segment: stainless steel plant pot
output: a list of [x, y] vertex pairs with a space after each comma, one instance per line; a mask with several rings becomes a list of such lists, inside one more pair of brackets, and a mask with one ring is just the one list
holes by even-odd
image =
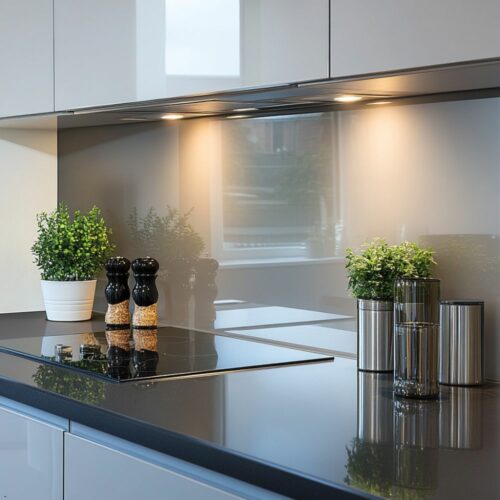
[[388, 444], [392, 445], [393, 439], [393, 404], [392, 375], [389, 373], [380, 373], [361, 371], [358, 374], [358, 421], [357, 436], [359, 440], [373, 444]]
[[393, 314], [393, 301], [382, 301], [358, 299], [357, 331], [358, 333], [358, 370], [378, 372], [388, 372], [393, 371]]

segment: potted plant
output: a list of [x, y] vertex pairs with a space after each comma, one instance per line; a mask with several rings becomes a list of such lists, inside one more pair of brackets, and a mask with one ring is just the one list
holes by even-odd
[[202, 253], [205, 247], [204, 241], [191, 225], [190, 220], [193, 209], [182, 214], [178, 209], [166, 206], [166, 215], [161, 216], [151, 207], [144, 218], [140, 218], [135, 208], [129, 217], [129, 228], [133, 247], [137, 251], [145, 253], [158, 259], [162, 267], [167, 267], [180, 260], [185, 260], [192, 263], [196, 262]]
[[91, 319], [96, 285], [96, 278], [104, 263], [114, 249], [109, 240], [111, 231], [106, 225], [99, 208], [94, 206], [86, 215], [77, 210], [71, 219], [68, 207], [62, 203], [50, 214], [44, 212], [37, 215], [38, 236], [32, 248], [35, 263], [41, 271], [41, 284], [48, 321], [79, 321]]
[[432, 267], [435, 263], [432, 250], [421, 248], [414, 243], [406, 242], [391, 246], [383, 239], [375, 238], [371, 243], [363, 245], [360, 253], [356, 253], [351, 249], [347, 249], [346, 260], [346, 266], [348, 278], [348, 285], [354, 297], [358, 299], [358, 369], [372, 371], [393, 371], [393, 317], [394, 283], [396, 279], [407, 277], [412, 278], [420, 277], [425, 279], [431, 275]]

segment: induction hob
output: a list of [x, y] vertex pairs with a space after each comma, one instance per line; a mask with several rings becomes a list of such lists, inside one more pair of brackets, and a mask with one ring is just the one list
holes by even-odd
[[121, 382], [182, 376], [207, 373], [323, 361], [333, 361], [333, 356], [314, 353], [216, 334], [173, 327], [159, 327], [157, 337], [157, 350], [134, 350], [132, 340], [129, 351], [113, 346], [108, 348], [104, 331], [73, 335], [46, 336], [0, 339], [0, 351], [20, 356], [50, 365], [66, 368], [110, 381]]

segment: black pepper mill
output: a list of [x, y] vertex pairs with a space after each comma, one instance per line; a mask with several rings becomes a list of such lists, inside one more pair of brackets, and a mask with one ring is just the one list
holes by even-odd
[[132, 292], [132, 296], [135, 303], [135, 308], [133, 316], [133, 334], [135, 345], [135, 350], [139, 351], [142, 350], [155, 351], [157, 347], [157, 333], [158, 315], [157, 311], [158, 293], [156, 285], [156, 280], [159, 264], [154, 258], [148, 257], [135, 259], [132, 263], [132, 268], [136, 282]]
[[124, 257], [119, 256], [108, 259], [105, 264], [105, 268], [107, 272], [108, 283], [105, 289], [105, 294], [108, 304], [107, 312], [105, 316], [106, 328], [106, 338], [109, 345], [129, 351], [130, 322], [130, 315], [129, 308], [130, 290], [128, 284], [130, 261]]

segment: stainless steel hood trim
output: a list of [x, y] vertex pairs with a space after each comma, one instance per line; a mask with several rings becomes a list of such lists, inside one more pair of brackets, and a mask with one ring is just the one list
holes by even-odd
[[[251, 116], [260, 116], [330, 110], [362, 108], [367, 103], [376, 99], [390, 99], [393, 105], [421, 102], [430, 102], [495, 97], [500, 96], [500, 57], [491, 59], [378, 73], [265, 86], [168, 98], [81, 108], [25, 117], [10, 117], [0, 120], [0, 127], [16, 128], [16, 122], [22, 126], [25, 121], [35, 122], [50, 116], [57, 117], [57, 127], [61, 129], [116, 124], [127, 125], [149, 121], [158, 121], [165, 112], [185, 113], [186, 118], [196, 118], [232, 115], [237, 108], [248, 107], [258, 108]], [[334, 95], [347, 94], [363, 95], [363, 101], [350, 104], [340, 104], [333, 101]]]
[[[500, 87], [500, 57], [497, 58], [416, 68], [327, 79], [322, 79], [267, 86], [258, 86], [219, 92], [213, 92], [168, 98], [81, 108], [70, 110], [76, 115], [81, 114], [112, 111], [135, 110], [160, 106], [181, 105], [214, 101], [265, 102], [286, 97], [305, 97], [322, 96], [334, 93], [345, 93], [350, 90], [369, 96], [377, 97], [426, 95], [430, 93], [423, 83], [435, 80], [436, 93], [483, 89]], [[399, 82], [414, 86], [406, 90], [395, 90], [389, 87]], [[381, 87], [384, 83], [388, 86], [387, 90], [371, 90], [374, 86]], [[460, 83], [459, 76], [467, 77], [467, 82]]]

